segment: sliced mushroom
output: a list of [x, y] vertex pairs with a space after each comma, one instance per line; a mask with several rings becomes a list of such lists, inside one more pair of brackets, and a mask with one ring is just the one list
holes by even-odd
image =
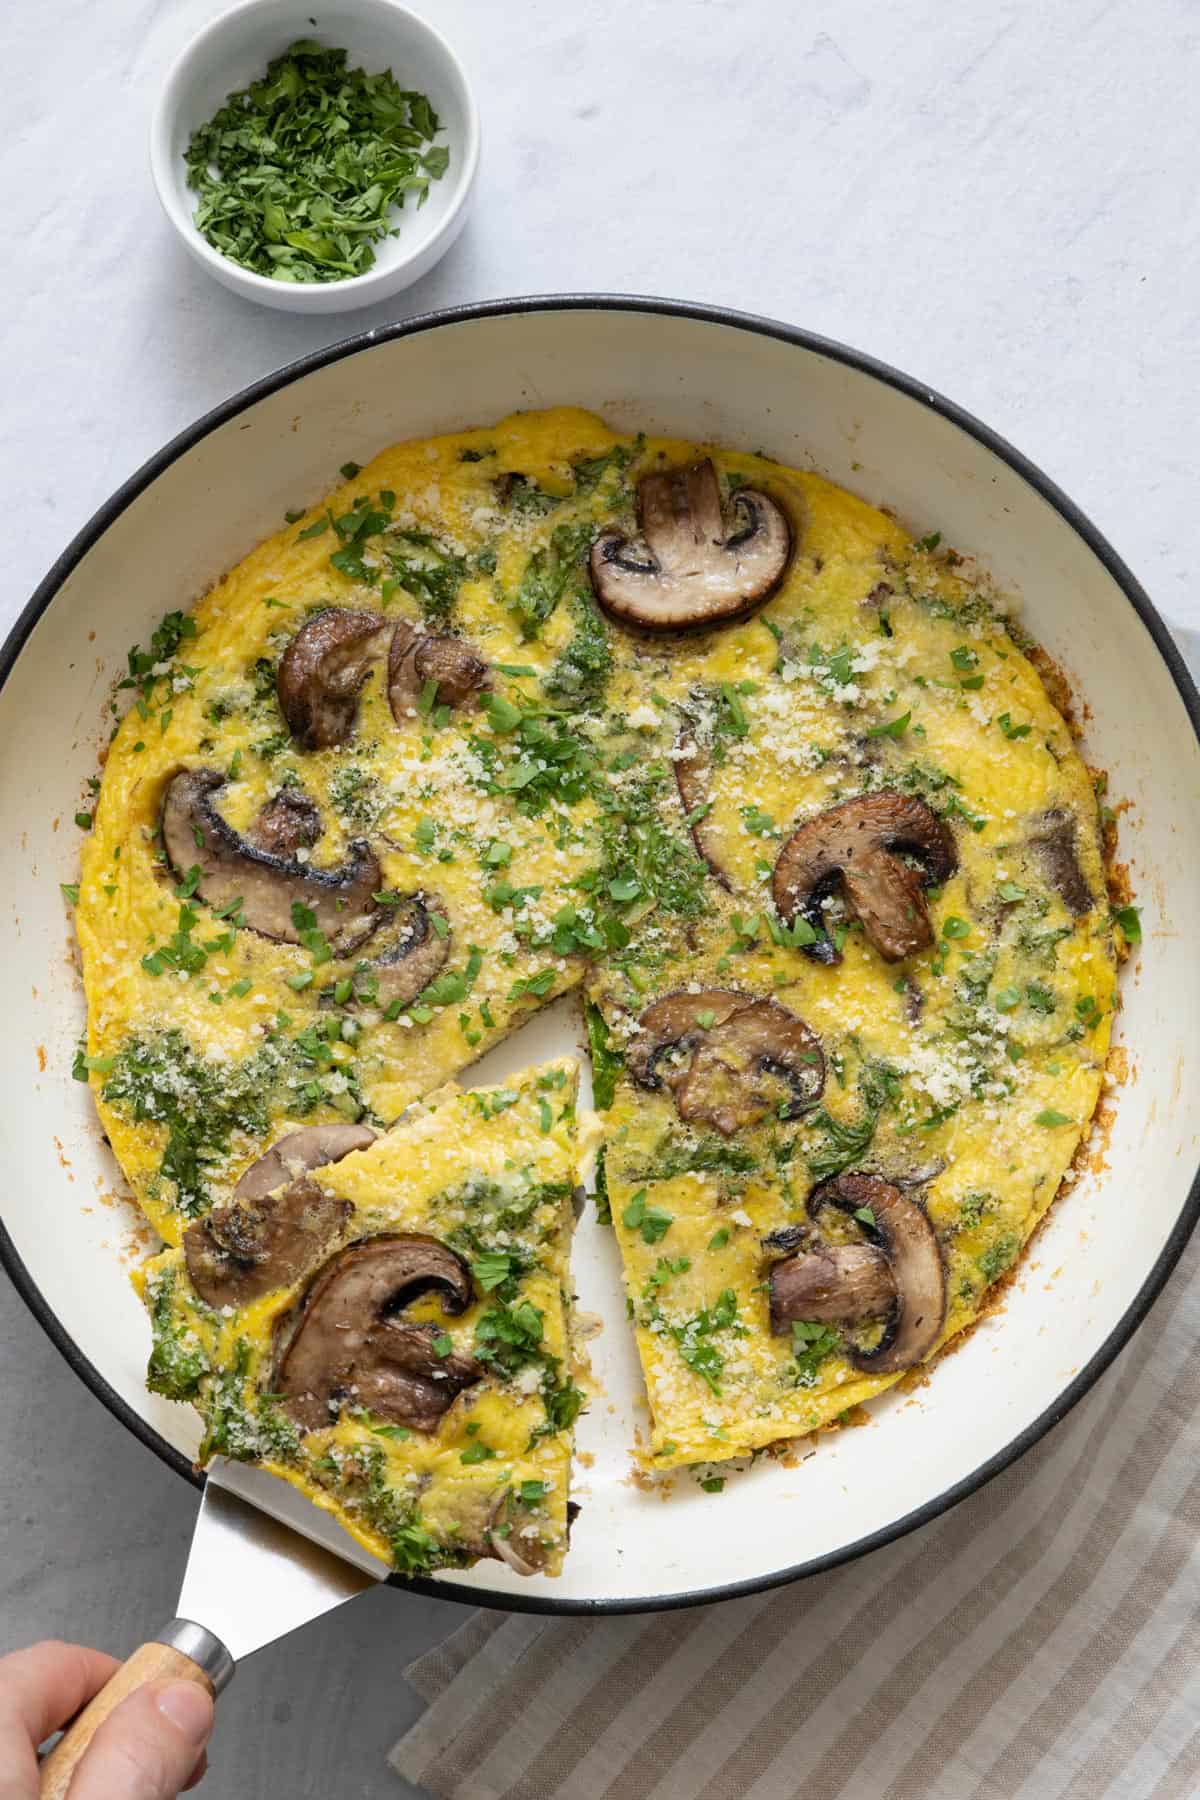
[[474, 704], [488, 683], [489, 666], [464, 639], [451, 635], [422, 631], [408, 621], [399, 621], [392, 636], [388, 662], [388, 698], [396, 723], [405, 724], [414, 716], [427, 685], [434, 682], [434, 703], [455, 708]]
[[373, 897], [382, 885], [380, 864], [364, 840], [353, 841], [343, 864], [323, 869], [260, 849], [236, 832], [216, 809], [215, 798], [226, 782], [219, 770], [185, 769], [171, 779], [163, 795], [161, 838], [172, 870], [181, 882], [198, 870], [194, 895], [220, 912], [240, 902], [245, 926], [277, 942], [299, 943], [301, 939], [291, 911], [296, 902], [311, 910], [321, 931], [337, 954], [348, 954], [368, 937], [380, 921], [380, 910]]
[[761, 1238], [763, 1249], [783, 1256], [792, 1257], [802, 1250], [810, 1250], [816, 1235], [812, 1224], [806, 1222], [789, 1224], [778, 1228]]
[[544, 1571], [557, 1540], [547, 1530], [548, 1520], [533, 1505], [520, 1499], [510, 1488], [502, 1492], [492, 1510], [487, 1533], [487, 1543], [492, 1553], [522, 1577], [530, 1577]]
[[483, 1368], [471, 1357], [453, 1352], [441, 1355], [436, 1346], [442, 1334], [437, 1326], [386, 1319], [373, 1334], [352, 1374], [353, 1401], [378, 1418], [427, 1432], [433, 1431], [456, 1396], [481, 1378]]
[[627, 1062], [634, 1081], [651, 1091], [667, 1085], [682, 1120], [711, 1123], [725, 1137], [771, 1112], [782, 1118], [795, 1118], [817, 1102], [824, 1087], [824, 1061], [819, 1039], [802, 1020], [776, 1002], [731, 989], [672, 993], [650, 1006], [640, 1017], [638, 1033], [630, 1045]]
[[387, 622], [376, 614], [333, 606], [313, 615], [293, 638], [279, 663], [277, 690], [280, 707], [291, 733], [303, 750], [314, 751], [345, 742], [354, 730], [359, 693], [381, 644]]
[[[894, 1302], [886, 1312], [883, 1334], [872, 1350], [848, 1349], [849, 1360], [862, 1372], [872, 1374], [897, 1373], [922, 1361], [937, 1345], [945, 1320], [947, 1300], [946, 1275], [936, 1234], [922, 1205], [878, 1174], [845, 1173], [817, 1187], [809, 1197], [809, 1211], [815, 1219], [824, 1205], [831, 1204], [854, 1217], [867, 1240], [887, 1260], [895, 1290]], [[772, 1270], [772, 1292], [777, 1277]]]
[[279, 790], [263, 807], [245, 834], [246, 841], [253, 847], [279, 857], [294, 857], [298, 849], [312, 847], [322, 835], [323, 825], [319, 809], [314, 801], [300, 789], [286, 787]]
[[[826, 929], [822, 903], [839, 890], [849, 911], [860, 920], [868, 938], [885, 961], [898, 961], [931, 944], [933, 935], [922, 888], [946, 880], [958, 864], [951, 831], [922, 800], [889, 789], [843, 802], [806, 821], [786, 841], [775, 866], [772, 894], [778, 914], [789, 924], [802, 917], [819, 934], [807, 952], [817, 961], [832, 964], [842, 959]], [[924, 867], [919, 872], [900, 859], [901, 851], [917, 858]]]
[[1046, 880], [1059, 894], [1068, 910], [1077, 917], [1088, 913], [1095, 904], [1095, 898], [1079, 864], [1077, 853], [1077, 822], [1074, 814], [1064, 808], [1057, 807], [1046, 810], [1034, 823], [1029, 833], [1029, 843]]
[[[354, 987], [354, 999], [385, 1011], [407, 1007], [422, 994], [447, 962], [451, 947], [451, 932], [441, 900], [418, 891], [388, 909], [388, 921], [380, 926], [368, 945], [370, 954], [357, 959], [352, 966], [335, 972], [340, 978], [350, 974]], [[320, 1005], [333, 1004], [337, 984], [330, 984], [320, 994]]]
[[435, 1289], [447, 1316], [462, 1313], [473, 1298], [469, 1273], [461, 1258], [435, 1238], [417, 1235], [382, 1235], [356, 1243], [335, 1255], [315, 1280], [293, 1318], [284, 1325], [274, 1381], [293, 1419], [310, 1431], [330, 1424], [344, 1398], [351, 1397], [377, 1415], [418, 1430], [432, 1430], [458, 1393], [483, 1375], [480, 1366], [470, 1357], [437, 1354], [439, 1334], [434, 1326], [413, 1323], [394, 1316], [418, 1295]]
[[316, 1266], [327, 1253], [353, 1210], [349, 1203], [330, 1196], [304, 1175], [274, 1194], [256, 1193], [217, 1208], [185, 1231], [183, 1242], [188, 1272], [195, 1291], [209, 1306], [240, 1308], [271, 1291], [291, 1284]]
[[712, 757], [689, 726], [683, 726], [677, 737], [671, 754], [676, 783], [685, 818], [693, 818], [690, 831], [695, 849], [721, 886], [732, 892], [732, 881], [718, 859], [715, 833], [709, 821], [707, 811], [711, 798]]
[[[377, 979], [376, 1003], [383, 1009], [398, 1004], [402, 1008], [415, 1001], [444, 966], [450, 953], [451, 935], [441, 903], [428, 894], [418, 893], [408, 897], [396, 911], [394, 923], [380, 932], [370, 966]], [[445, 930], [439, 931], [433, 923], [434, 919], [442, 921]]]
[[337, 1162], [350, 1153], [364, 1149], [374, 1142], [377, 1134], [369, 1127], [361, 1123], [331, 1122], [301, 1128], [282, 1137], [244, 1171], [234, 1191], [236, 1198], [256, 1200], [274, 1192], [280, 1187], [315, 1168]]
[[719, 484], [713, 463], [707, 459], [697, 464], [642, 477], [637, 488], [637, 515], [643, 542], [632, 541], [618, 530], [602, 531], [591, 549], [590, 576], [599, 602], [612, 616], [648, 631], [671, 631], [709, 626], [742, 617], [767, 598], [781, 581], [791, 555], [792, 533], [781, 507], [761, 491], [741, 487], [731, 497], [732, 530], [723, 519]]
[[887, 1314], [896, 1302], [895, 1284], [885, 1255], [869, 1245], [824, 1246], [808, 1254], [791, 1256], [773, 1266], [768, 1280], [772, 1331], [780, 1332], [792, 1321], [852, 1323]]

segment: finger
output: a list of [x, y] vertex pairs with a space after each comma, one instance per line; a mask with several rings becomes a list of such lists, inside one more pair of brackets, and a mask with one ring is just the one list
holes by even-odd
[[109, 1800], [118, 1795], [124, 1800], [173, 1800], [191, 1777], [212, 1728], [213, 1703], [208, 1691], [193, 1682], [161, 1681], [142, 1686], [122, 1702], [100, 1728], [79, 1765], [71, 1786], [71, 1800]]
[[0, 1800], [38, 1800], [39, 1776], [36, 1750], [16, 1711], [0, 1702]]
[[208, 1762], [207, 1753], [203, 1752], [191, 1775], [180, 1792], [187, 1793], [202, 1781], [208, 1770]]
[[117, 1659], [86, 1647], [55, 1641], [48, 1641], [0, 1658], [0, 1703], [5, 1713], [15, 1716], [35, 1747], [79, 1711], [109, 1679], [119, 1666]]

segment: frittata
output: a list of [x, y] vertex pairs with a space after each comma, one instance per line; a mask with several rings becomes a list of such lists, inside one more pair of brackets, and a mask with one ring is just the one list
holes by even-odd
[[405, 1573], [465, 1565], [482, 1556], [499, 1556], [520, 1573], [557, 1573], [566, 1547], [571, 1428], [584, 1396], [575, 1383], [568, 1325], [568, 1252], [577, 1159], [575, 1106], [578, 1065], [569, 1060], [523, 1073], [507, 1085], [464, 1092], [449, 1083], [414, 1105], [393, 1130], [377, 1136], [360, 1126], [327, 1129], [364, 1134], [362, 1145], [311, 1142], [312, 1126], [269, 1152], [241, 1193], [189, 1228], [182, 1247], [165, 1249], [141, 1271], [154, 1332], [149, 1381], [160, 1393], [196, 1402], [205, 1420], [202, 1461], [215, 1453], [258, 1462], [332, 1512], [363, 1545]]
[[[1052, 1200], [1097, 1104], [1115, 998], [1117, 944], [1107, 899], [1097, 792], [1021, 632], [974, 565], [815, 474], [740, 452], [614, 433], [587, 412], [558, 409], [387, 451], [281, 530], [129, 659], [130, 705], [108, 751], [76, 909], [90, 1014], [80, 1064], [136, 1198], [171, 1247], [218, 1215], [273, 1145], [307, 1132], [299, 1176], [335, 1200], [358, 1170], [371, 1190], [369, 1238], [390, 1215], [396, 1120], [552, 998], [582, 984], [603, 1133], [598, 1196], [619, 1237], [652, 1415], [651, 1457], [658, 1468], [725, 1458], [830, 1422], [929, 1358], [974, 1319]], [[294, 1281], [254, 1299], [251, 1330], [186, 1299], [207, 1367], [196, 1389], [210, 1427], [231, 1382], [247, 1408], [281, 1355], [274, 1323], [297, 1304]], [[307, 1480], [333, 1436], [356, 1470], [369, 1427], [349, 1423], [346, 1381], [326, 1396], [339, 1422], [295, 1412]], [[418, 1426], [400, 1458], [407, 1480], [446, 1453], [441, 1437], [485, 1401], [467, 1385], [427, 1443]], [[186, 1288], [173, 1250], [147, 1288], [157, 1317], [172, 1317]], [[475, 1517], [452, 1541], [420, 1518], [455, 1560], [483, 1542]], [[314, 1131], [347, 1146], [341, 1161], [311, 1163]], [[253, 1229], [268, 1238], [291, 1227], [265, 1200]], [[508, 1428], [497, 1455], [526, 1477]], [[344, 1135], [387, 1133], [363, 1150]]]

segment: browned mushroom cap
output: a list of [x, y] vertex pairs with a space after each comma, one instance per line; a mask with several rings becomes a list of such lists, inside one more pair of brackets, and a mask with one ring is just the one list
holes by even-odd
[[330, 1197], [305, 1175], [272, 1195], [255, 1194], [217, 1208], [185, 1231], [183, 1241], [187, 1267], [193, 1287], [202, 1300], [214, 1307], [241, 1307], [269, 1292], [291, 1284], [312, 1269], [327, 1253], [353, 1209], [347, 1202]]
[[462, 1313], [472, 1298], [470, 1275], [460, 1257], [431, 1236], [374, 1236], [337, 1253], [315, 1280], [294, 1317], [284, 1325], [274, 1384], [292, 1417], [309, 1431], [330, 1424], [342, 1400], [350, 1396], [379, 1416], [416, 1429], [432, 1430], [458, 1393], [483, 1373], [471, 1357], [437, 1355], [438, 1330], [394, 1316], [420, 1293], [437, 1290], [446, 1315]]
[[557, 1542], [546, 1515], [533, 1504], [522, 1499], [509, 1488], [499, 1495], [489, 1520], [487, 1541], [490, 1551], [522, 1577], [529, 1577], [544, 1571]]
[[781, 508], [765, 494], [745, 487], [735, 492], [730, 503], [736, 521], [730, 530], [722, 516], [720, 491], [714, 466], [708, 459], [697, 464], [643, 477], [637, 487], [637, 512], [643, 543], [632, 542], [617, 529], [602, 532], [591, 549], [590, 576], [600, 604], [614, 617], [649, 631], [667, 631], [703, 627], [743, 616], [768, 597], [782, 578], [791, 553], [791, 528]]
[[1077, 917], [1089, 912], [1095, 904], [1095, 898], [1079, 864], [1076, 845], [1077, 823], [1075, 815], [1063, 807], [1048, 810], [1035, 820], [1029, 833], [1029, 842], [1046, 880], [1059, 894], [1069, 911]]
[[458, 1394], [482, 1378], [483, 1369], [472, 1357], [453, 1352], [440, 1356], [435, 1345], [442, 1334], [436, 1326], [389, 1319], [383, 1321], [371, 1338], [353, 1372], [353, 1392], [355, 1403], [380, 1418], [423, 1431], [433, 1431]]
[[381, 916], [373, 896], [381, 888], [381, 870], [377, 859], [362, 839], [350, 843], [345, 863], [323, 869], [257, 848], [234, 830], [216, 809], [214, 800], [226, 780], [216, 769], [184, 769], [170, 780], [163, 796], [161, 836], [170, 867], [181, 882], [198, 869], [195, 896], [220, 912], [240, 902], [245, 925], [261, 935], [280, 942], [301, 942], [291, 909], [296, 902], [311, 910], [321, 931], [338, 954], [347, 954], [373, 932]]
[[938, 1342], [945, 1319], [947, 1300], [945, 1271], [936, 1234], [922, 1206], [892, 1183], [877, 1175], [845, 1173], [817, 1187], [809, 1197], [809, 1210], [815, 1218], [824, 1204], [833, 1204], [856, 1219], [869, 1242], [887, 1258], [895, 1288], [895, 1303], [887, 1317], [882, 1337], [873, 1350], [849, 1350], [849, 1360], [864, 1373], [881, 1374], [905, 1370], [927, 1357]]
[[263, 807], [245, 834], [246, 843], [278, 857], [293, 857], [299, 848], [312, 848], [322, 834], [322, 819], [316, 803], [301, 790], [288, 787], [279, 790]]
[[235, 1189], [235, 1198], [260, 1199], [315, 1168], [337, 1162], [350, 1153], [364, 1149], [374, 1142], [377, 1134], [368, 1126], [360, 1123], [330, 1122], [301, 1128], [282, 1137], [244, 1171]]
[[[804, 822], [785, 843], [774, 870], [773, 895], [776, 911], [790, 925], [800, 916], [819, 934], [807, 952], [818, 962], [837, 963], [841, 957], [826, 930], [822, 903], [840, 888], [849, 911], [860, 920], [868, 938], [885, 961], [898, 961], [933, 942], [922, 887], [946, 880], [958, 864], [952, 833], [922, 800], [889, 789], [843, 802]], [[899, 852], [906, 852], [922, 862], [923, 874], [900, 860]]]
[[770, 1112], [781, 1118], [795, 1118], [818, 1101], [824, 1086], [824, 1060], [818, 1037], [801, 1020], [776, 1002], [731, 989], [670, 993], [643, 1012], [626, 1058], [631, 1075], [640, 1086], [653, 1090], [667, 1085], [680, 1117], [688, 1122], [708, 1122], [726, 1137]]
[[388, 696], [395, 722], [405, 725], [416, 713], [427, 684], [434, 683], [434, 703], [455, 708], [473, 704], [488, 683], [489, 667], [465, 640], [449, 634], [423, 632], [408, 621], [399, 621], [392, 636], [388, 662]]
[[357, 712], [358, 695], [379, 647], [387, 621], [366, 611], [332, 607], [317, 613], [295, 634], [280, 662], [277, 679], [278, 702], [292, 735], [304, 750], [314, 751], [344, 742], [352, 733]]
[[693, 818], [690, 830], [695, 849], [718, 882], [732, 892], [732, 883], [717, 855], [716, 838], [706, 814], [711, 799], [710, 784], [713, 764], [710, 753], [689, 727], [684, 726], [677, 736], [672, 754], [672, 760], [676, 783], [685, 818]]
[[808, 1254], [793, 1256], [772, 1265], [768, 1283], [772, 1331], [780, 1332], [792, 1321], [851, 1323], [888, 1314], [896, 1301], [896, 1288], [886, 1256], [869, 1245], [823, 1246]]
[[[395, 911], [393, 922], [381, 929], [373, 943], [369, 969], [376, 979], [375, 1003], [381, 1008], [396, 1007], [402, 1009], [418, 998], [446, 963], [451, 947], [451, 933], [442, 904], [436, 897], [419, 892], [407, 897]], [[441, 930], [433, 923], [440, 920]]]

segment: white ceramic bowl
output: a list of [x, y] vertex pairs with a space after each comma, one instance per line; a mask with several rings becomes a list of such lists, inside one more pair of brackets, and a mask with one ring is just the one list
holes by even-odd
[[[592, 1612], [715, 1598], [826, 1568], [931, 1519], [1017, 1457], [1070, 1408], [1127, 1341], [1175, 1263], [1200, 1210], [1200, 1119], [1192, 1093], [1200, 1027], [1200, 702], [1164, 628], [1137, 582], [1087, 520], [1044, 476], [980, 424], [906, 377], [840, 347], [767, 321], [655, 301], [568, 299], [509, 302], [419, 319], [337, 345], [275, 374], [211, 412], [139, 471], [70, 546], [30, 603], [0, 659], [0, 838], [8, 847], [3, 900], [10, 953], [0, 961], [0, 1156], [0, 1254], [40, 1319], [84, 1379], [143, 1440], [186, 1474], [198, 1440], [195, 1415], [145, 1391], [148, 1327], [126, 1277], [133, 1215], [96, 1199], [122, 1187], [86, 1091], [69, 1076], [84, 1005], [65, 950], [71, 933], [56, 884], [77, 879], [78, 836], [69, 825], [107, 733], [105, 703], [133, 640], [143, 642], [165, 609], [186, 606], [294, 508], [317, 501], [348, 457], [363, 463], [396, 439], [493, 421], [514, 408], [576, 401], [618, 425], [757, 449], [821, 472], [983, 559], [1004, 586], [1023, 594], [1029, 627], [1067, 669], [1090, 708], [1085, 751], [1125, 801], [1121, 843], [1143, 910], [1146, 945], [1126, 974], [1119, 1030], [1136, 1075], [1121, 1091], [1103, 1162], [1060, 1201], [1000, 1311], [937, 1367], [925, 1387], [874, 1402], [870, 1427], [828, 1435], [816, 1455], [792, 1468], [761, 1462], [711, 1497], [684, 1478], [669, 1505], [630, 1483], [629, 1443], [646, 1416], [611, 1236], [587, 1210], [573, 1262], [582, 1307], [607, 1321], [591, 1348], [606, 1394], [581, 1420], [580, 1513], [563, 1577], [523, 1580], [495, 1562], [427, 1584], [428, 1591], [507, 1606]], [[577, 1039], [573, 1019], [541, 1015], [486, 1059], [488, 1078]]]
[[[212, 21], [186, 46], [168, 75], [153, 116], [150, 146], [151, 171], [162, 206], [188, 252], [224, 286], [256, 302], [292, 312], [327, 313], [353, 310], [389, 297], [424, 276], [454, 243], [464, 224], [481, 151], [478, 111], [462, 65], [440, 34], [421, 18], [391, 0], [332, 0], [315, 9], [305, 0], [248, 0]], [[197, 196], [187, 184], [184, 154], [193, 132], [208, 121], [228, 97], [262, 75], [270, 61], [295, 40], [306, 37], [348, 51], [349, 66], [375, 72], [390, 67], [402, 85], [427, 95], [444, 128], [436, 141], [449, 147], [450, 161], [444, 177], [431, 183], [425, 206], [408, 203], [397, 216], [400, 234], [375, 245], [375, 264], [366, 274], [331, 283], [291, 283], [259, 275], [224, 257], [209, 244], [192, 222]]]

